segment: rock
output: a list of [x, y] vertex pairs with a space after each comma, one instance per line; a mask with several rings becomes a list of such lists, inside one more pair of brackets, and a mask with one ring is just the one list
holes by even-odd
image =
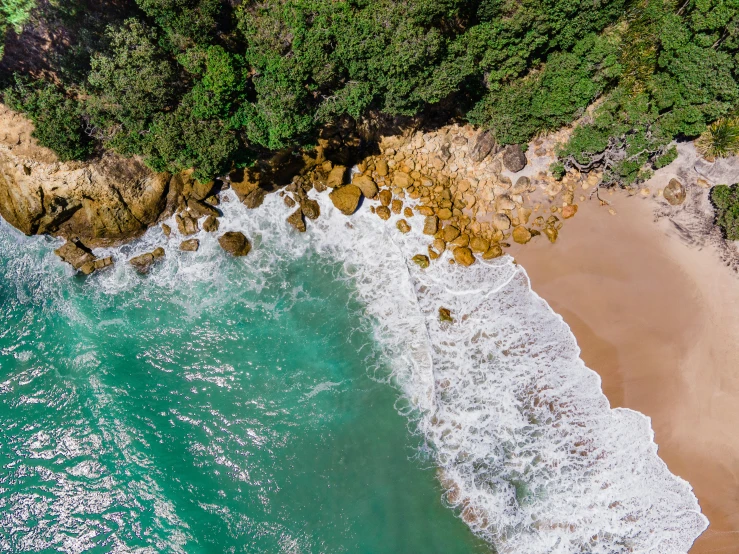
[[685, 200], [687, 195], [687, 191], [686, 189], [679, 180], [672, 178], [663, 192], [663, 196], [668, 203], [674, 206], [682, 204]]
[[412, 209], [408, 206], [406, 206], [403, 210], [403, 214], [406, 218], [410, 218], [413, 217], [414, 214]]
[[163, 233], [167, 238], [170, 237], [172, 230], [170, 226], [166, 224], [162, 224], [161, 226]]
[[236, 257], [246, 256], [251, 251], [251, 244], [243, 233], [239, 232], [226, 232], [218, 239], [221, 247], [230, 254]]
[[515, 173], [522, 170], [526, 165], [526, 157], [520, 145], [509, 145], [504, 149], [502, 157], [502, 162], [505, 168], [509, 171]]
[[250, 209], [254, 209], [262, 205], [263, 202], [266, 195], [266, 191], [260, 187], [258, 187], [251, 192], [244, 198], [243, 203], [246, 207]]
[[452, 241], [451, 240], [451, 244], [457, 247], [465, 247], [469, 246], [470, 240], [470, 236], [466, 234], [462, 234], [456, 238]]
[[335, 207], [348, 216], [353, 214], [356, 210], [359, 204], [360, 199], [362, 195], [361, 190], [356, 185], [351, 184], [336, 188], [331, 192], [329, 196]]
[[497, 210], [512, 210], [516, 208], [516, 202], [509, 196], [507, 194], [503, 194], [495, 198], [495, 203], [497, 207]]
[[494, 244], [482, 255], [483, 259], [492, 259], [497, 258], [503, 255], [502, 247], [498, 244]]
[[403, 205], [402, 201], [398, 199], [394, 199], [391, 204], [391, 208], [392, 212], [396, 214], [400, 214], [402, 210]]
[[416, 254], [412, 259], [413, 262], [423, 269], [424, 269], [428, 268], [430, 263], [429, 259], [426, 255], [420, 254]]
[[296, 205], [296, 201], [290, 196], [289, 195], [285, 195], [283, 199], [284, 202], [288, 208], [292, 208]]
[[544, 228], [544, 233], [552, 244], [557, 240], [558, 235], [558, 231], [554, 226], [548, 225], [548, 226]]
[[299, 208], [287, 218], [287, 222], [300, 232], [306, 232], [306, 225], [303, 213], [301, 209]]
[[103, 269], [103, 268], [112, 266], [114, 263], [113, 258], [109, 256], [109, 257], [104, 258], [95, 260], [94, 265], [96, 270], [98, 270]]
[[482, 253], [486, 252], [490, 247], [490, 243], [483, 238], [479, 237], [473, 237], [469, 242], [469, 246], [473, 252]]
[[442, 231], [443, 240], [448, 243], [449, 243], [456, 239], [460, 234], [460, 230], [456, 226], [452, 225], [447, 225]]
[[504, 231], [510, 228], [511, 224], [510, 218], [506, 214], [502, 213], [497, 213], [493, 215], [492, 222], [494, 227], [499, 230]]
[[510, 195], [515, 195], [522, 194], [528, 190], [530, 186], [530, 178], [523, 176], [517, 179], [516, 182], [509, 191]]
[[256, 172], [249, 170], [239, 170], [231, 173], [231, 187], [238, 196], [239, 200], [243, 202], [246, 197], [255, 190], [259, 188], [259, 176]]
[[435, 235], [438, 231], [438, 219], [435, 215], [430, 215], [425, 218], [423, 233], [427, 235]]
[[139, 273], [147, 273], [150, 269], [152, 265], [156, 260], [164, 257], [165, 253], [163, 248], [159, 247], [151, 252], [137, 256], [129, 260], [129, 262]]
[[384, 220], [388, 220], [391, 216], [391, 214], [390, 209], [386, 206], [380, 206], [376, 208], [376, 213], [380, 218]]
[[475, 163], [480, 163], [493, 151], [496, 145], [493, 134], [489, 131], [485, 131], [478, 136], [477, 139], [468, 156]]
[[393, 176], [393, 185], [402, 189], [407, 188], [413, 184], [413, 180], [408, 173], [401, 171], [396, 171]]
[[472, 252], [469, 248], [465, 247], [458, 247], [453, 250], [454, 259], [457, 264], [464, 266], [470, 266], [476, 262], [475, 258]]
[[329, 172], [326, 184], [330, 188], [336, 188], [341, 187], [344, 183], [344, 178], [346, 171], [346, 167], [341, 165], [337, 165]]
[[378, 175], [383, 177], [387, 175], [389, 171], [387, 161], [384, 159], [380, 159], [376, 162], [375, 167], [375, 169]]
[[320, 215], [320, 207], [319, 203], [315, 200], [304, 197], [300, 199], [300, 205], [302, 212], [304, 216], [311, 220], [316, 220]]
[[190, 211], [198, 217], [203, 217], [208, 216], [219, 217], [221, 214], [217, 209], [202, 201], [191, 198], [187, 200], [187, 206]]
[[202, 200], [210, 195], [214, 188], [215, 182], [213, 181], [201, 182], [197, 180], [193, 180], [191, 183], [190, 198], [197, 200]]
[[451, 219], [452, 215], [453, 215], [451, 209], [447, 208], [442, 208], [438, 210], [437, 214], [440, 220], [447, 220]]
[[219, 222], [217, 218], [213, 216], [209, 216], [204, 222], [202, 227], [204, 231], [211, 233], [217, 231], [219, 228]]
[[444, 240], [440, 238], [436, 238], [433, 242], [432, 244], [435, 250], [440, 254], [442, 254], [446, 249], [446, 244]]
[[438, 311], [439, 315], [439, 320], [442, 322], [446, 322], [453, 323], [454, 321], [450, 310], [446, 308], [442, 307], [440, 307]]
[[95, 257], [90, 250], [85, 245], [78, 241], [68, 241], [66, 243], [54, 251], [54, 252], [61, 260], [71, 265], [75, 270], [79, 270], [84, 265], [88, 263], [94, 263]]
[[358, 187], [359, 187], [363, 195], [367, 198], [374, 198], [378, 192], [378, 188], [376, 184], [372, 178], [366, 175], [358, 175], [353, 179], [352, 183]]
[[512, 237], [515, 242], [521, 244], [525, 244], [530, 241], [532, 237], [531, 232], [521, 224], [513, 229], [512, 233]]
[[187, 251], [194, 252], [198, 250], [201, 242], [197, 239], [190, 239], [183, 241], [180, 245], [180, 251]]
[[404, 234], [410, 232], [411, 228], [410, 226], [405, 219], [399, 219], [396, 225], [399, 231]]
[[568, 204], [562, 208], [562, 216], [564, 219], [568, 219], [572, 217], [576, 214], [578, 209], [578, 205], [576, 204]]
[[434, 209], [428, 206], [420, 206], [416, 208], [417, 213], [421, 215], [426, 216], [434, 215]]
[[382, 205], [383, 206], [390, 206], [392, 199], [392, 194], [390, 190], [385, 189], [379, 192], [379, 198]]
[[186, 213], [184, 214], [178, 214], [174, 217], [177, 224], [179, 232], [184, 236], [188, 236], [196, 233], [199, 231], [198, 220]]

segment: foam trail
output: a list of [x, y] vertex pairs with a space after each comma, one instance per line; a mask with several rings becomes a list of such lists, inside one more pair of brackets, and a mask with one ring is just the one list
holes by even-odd
[[[492, 543], [500, 554], [646, 553], [684, 554], [708, 524], [688, 483], [672, 474], [658, 456], [649, 418], [627, 409], [611, 409], [601, 390], [600, 378], [580, 361], [580, 351], [569, 328], [531, 288], [526, 272], [506, 257], [464, 268], [448, 264], [449, 253], [424, 271], [409, 261], [414, 254], [423, 253], [428, 239], [420, 234], [421, 221], [413, 221], [413, 232], [401, 236], [395, 228], [396, 216], [384, 223], [364, 206], [349, 219], [335, 210], [325, 194], [310, 193], [321, 203], [322, 216], [300, 236], [283, 221], [289, 212], [277, 195], [270, 195], [259, 210], [247, 211], [229, 190], [220, 230], [244, 230], [258, 246], [243, 262], [262, 268], [266, 280], [276, 257], [310, 255], [311, 251], [343, 261], [345, 272], [367, 309], [367, 319], [392, 365], [394, 379], [406, 398], [404, 409], [432, 445], [447, 492], [445, 496], [474, 531]], [[177, 240], [171, 240], [165, 264], [155, 269], [150, 277], [164, 286], [200, 285], [204, 280], [219, 287], [218, 265], [222, 255], [214, 236], [200, 232], [201, 251], [186, 257], [176, 251]], [[112, 292], [132, 285], [132, 270], [122, 265], [112, 272], [95, 277], [95, 285]], [[162, 242], [161, 230], [155, 229], [127, 248], [127, 255], [148, 250]], [[437, 312], [441, 305], [453, 311], [454, 325], [440, 323]]]

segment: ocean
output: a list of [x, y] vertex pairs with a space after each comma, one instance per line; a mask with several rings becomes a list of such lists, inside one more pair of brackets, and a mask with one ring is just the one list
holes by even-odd
[[[0, 552], [370, 553], [684, 553], [707, 524], [688, 483], [671, 474], [657, 454], [649, 419], [635, 411], [609, 408], [596, 373], [585, 367], [568, 326], [530, 288], [526, 272], [508, 257], [462, 269], [443, 259], [424, 271], [409, 261], [426, 244], [418, 229], [404, 236], [363, 207], [350, 219], [336, 212], [325, 195], [317, 195], [323, 214], [300, 235], [285, 223], [289, 208], [274, 194], [257, 210], [248, 210], [226, 191], [220, 233], [200, 233], [201, 247], [197, 253], [179, 252], [177, 236], [167, 241], [158, 227], [127, 246], [99, 251], [116, 257], [116, 266], [87, 278], [73, 275], [52, 253], [61, 242], [45, 237], [26, 237], [0, 222]], [[243, 230], [254, 243], [249, 257], [232, 259], [218, 247], [216, 236], [227, 230]], [[163, 244], [167, 256], [145, 276], [138, 275], [124, 260]], [[439, 307], [450, 309], [454, 323], [439, 321]]]

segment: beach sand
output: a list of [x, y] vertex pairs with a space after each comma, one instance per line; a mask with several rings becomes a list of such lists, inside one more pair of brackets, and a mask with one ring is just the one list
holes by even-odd
[[523, 247], [516, 246], [509, 251], [527, 271], [533, 287], [571, 327], [582, 350], [582, 357], [587, 365], [601, 375], [604, 391], [612, 406], [635, 409], [651, 418], [659, 453], [672, 472], [689, 481], [711, 526], [696, 542], [690, 554], [739, 553], [739, 276], [722, 261], [715, 247], [689, 245], [669, 218], [655, 218], [654, 211], [664, 200], [618, 193], [604, 196], [616, 212], [613, 216], [595, 200], [582, 202], [575, 218], [566, 221], [556, 244], [550, 244], [542, 235]]

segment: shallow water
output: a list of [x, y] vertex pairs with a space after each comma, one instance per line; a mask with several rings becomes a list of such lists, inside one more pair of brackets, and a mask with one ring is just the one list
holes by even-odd
[[[243, 230], [254, 240], [254, 250], [246, 259], [228, 259], [213, 237], [201, 232], [201, 250], [194, 254], [177, 252], [177, 237], [168, 242], [166, 259], [144, 278], [122, 263], [87, 280], [71, 277], [50, 252], [52, 240], [23, 238], [0, 226], [3, 319], [0, 340], [0, 459], [4, 460], [0, 486], [0, 547], [19, 552], [52, 548], [68, 552], [136, 550], [202, 552], [489, 552], [479, 536], [502, 553], [684, 553], [707, 523], [688, 484], [670, 473], [657, 454], [648, 418], [628, 410], [610, 410], [596, 374], [583, 365], [571, 330], [530, 288], [525, 272], [507, 257], [462, 270], [442, 260], [423, 271], [406, 260], [426, 248], [417, 228], [404, 237], [363, 208], [349, 220], [335, 211], [324, 196], [318, 197], [324, 215], [302, 236], [286, 226], [287, 207], [273, 194], [258, 211], [246, 211], [228, 192], [220, 231]], [[156, 228], [131, 245], [109, 252], [122, 260], [165, 242]], [[437, 314], [441, 305], [452, 310], [455, 324], [440, 323]]]

